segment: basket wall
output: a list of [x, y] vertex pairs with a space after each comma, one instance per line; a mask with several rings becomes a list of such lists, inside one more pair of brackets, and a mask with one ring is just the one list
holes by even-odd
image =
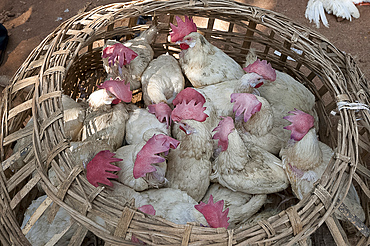
[[[356, 182], [364, 209], [367, 214], [366, 226], [353, 222], [362, 233], [357, 240], [358, 245], [369, 244], [369, 186], [370, 173], [366, 165], [370, 159], [370, 147], [369, 140], [370, 128], [369, 93], [370, 85], [352, 58], [335, 48], [326, 38], [278, 13], [234, 2], [222, 0], [201, 2], [174, 0], [164, 1], [143, 1], [113, 4], [96, 8], [88, 12], [80, 14], [64, 22], [37, 47], [32, 52], [13, 77], [10, 85], [5, 89], [0, 111], [2, 116], [1, 149], [1, 193], [0, 208], [1, 214], [0, 239], [1, 245], [28, 245], [19, 225], [22, 220], [22, 212], [35, 197], [36, 185], [40, 185], [47, 195], [55, 211], [61, 206], [67, 210], [80, 225], [70, 245], [80, 245], [88, 230], [112, 245], [126, 245], [131, 244], [124, 238], [132, 232], [141, 240], [149, 244], [170, 245], [247, 245], [253, 243], [292, 244], [309, 236], [323, 223], [327, 224], [338, 244], [349, 244], [347, 237], [338, 221], [331, 215], [334, 209], [339, 206], [338, 194], [343, 190], [347, 192], [352, 180]], [[268, 60], [274, 68], [287, 73], [305, 85], [317, 97], [316, 106], [320, 121], [320, 139], [333, 148], [336, 152], [322, 178], [311, 195], [294, 206], [252, 227], [247, 226], [231, 230], [206, 228], [195, 225], [177, 225], [155, 216], [149, 216], [131, 208], [129, 200], [125, 205], [108, 196], [103, 187], [96, 188], [87, 182], [83, 168], [74, 165], [68, 148], [69, 142], [64, 133], [61, 94], [65, 93], [75, 98], [86, 98], [106, 76], [100, 59], [103, 40], [119, 36], [124, 40], [132, 38], [134, 34], [146, 29], [147, 25], [135, 26], [138, 15], [152, 15], [160, 23], [161, 31], [154, 45], [155, 57], [166, 52], [177, 55], [180, 51], [177, 46], [168, 42], [169, 23], [173, 21], [175, 15], [189, 15], [205, 25], [198, 30], [212, 43], [216, 45], [242, 65], [250, 48], [256, 49], [259, 58]], [[33, 140], [26, 149], [12, 152], [16, 140], [31, 135]], [[63, 184], [54, 188], [47, 176], [47, 170], [52, 165]], [[10, 165], [30, 149], [26, 157], [28, 164], [19, 170], [13, 171]], [[103, 227], [88, 218], [87, 212], [102, 217], [113, 231]], [[31, 127], [24, 127], [23, 122], [30, 116], [36, 119]], [[275, 50], [282, 54], [276, 56]]]

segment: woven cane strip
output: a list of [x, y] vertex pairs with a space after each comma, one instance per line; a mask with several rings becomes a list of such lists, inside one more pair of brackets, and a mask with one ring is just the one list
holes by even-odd
[[[81, 166], [75, 166], [71, 171], [69, 175], [66, 180], [63, 181], [58, 190], [57, 197], [62, 200], [63, 200], [70, 186], [79, 173], [83, 171], [85, 169]], [[50, 211], [48, 215], [48, 220], [50, 224], [54, 219], [55, 216], [59, 209], [55, 202], [52, 206]]]
[[314, 194], [319, 198], [324, 205], [325, 208], [328, 209], [331, 203], [331, 196], [330, 194], [322, 185], [318, 184], [314, 190]]
[[287, 209], [286, 212], [288, 216], [288, 217], [293, 229], [293, 234], [296, 235], [300, 232], [302, 231], [302, 223], [295, 207], [291, 207]]
[[117, 226], [115, 232], [114, 231], [114, 236], [125, 238], [125, 236], [126, 234], [133, 217], [135, 213], [135, 211], [126, 207], [125, 207], [123, 211]]
[[[265, 231], [267, 235], [267, 239], [268, 238], [275, 236], [275, 234], [276, 234], [274, 229], [269, 222], [263, 219], [264, 220], [261, 220], [257, 222]], [[272, 242], [266, 242], [264, 245], [268, 246], [271, 245]]]
[[274, 229], [268, 221], [264, 220], [261, 220], [257, 222], [265, 231], [268, 237], [269, 238], [273, 236], [275, 236], [276, 233]]
[[227, 231], [228, 233], [228, 246], [229, 246], [233, 245], [234, 241], [233, 240], [234, 230], [232, 229]]
[[187, 224], [185, 227], [185, 228], [181, 244], [181, 246], [187, 246], [189, 242], [190, 237], [193, 226], [192, 224]]

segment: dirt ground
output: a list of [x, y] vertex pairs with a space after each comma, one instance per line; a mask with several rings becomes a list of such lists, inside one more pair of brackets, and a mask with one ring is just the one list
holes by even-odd
[[[57, 1], [43, 0], [2, 0], [0, 3], [0, 22], [6, 26], [10, 34], [10, 38], [6, 54], [5, 62], [0, 68], [0, 75], [3, 79], [0, 79], [0, 84], [6, 84], [2, 75], [9, 77], [13, 75], [29, 54], [37, 45], [63, 21], [73, 16], [88, 3], [92, 3], [87, 7], [87, 11], [97, 6], [117, 2], [109, 0], [93, 0], [89, 1], [61, 0]], [[314, 29], [326, 37], [339, 49], [352, 55], [355, 59], [367, 78], [370, 78], [370, 28], [368, 20], [370, 19], [370, 6], [358, 6], [360, 13], [360, 18], [349, 21], [337, 21], [336, 17], [331, 15], [327, 15], [330, 26], [329, 29], [323, 26], [318, 29], [304, 17], [307, 1], [275, 0], [237, 0], [245, 3], [282, 13], [295, 21]]]
[[[95, 7], [120, 1], [104, 0], [60, 0], [56, 1], [46, 0], [0, 0], [0, 23], [2, 23], [7, 27], [10, 37], [4, 64], [0, 68], [0, 85], [6, 85], [9, 78], [13, 76], [17, 70], [33, 49], [50, 33], [59, 25], [64, 21], [77, 14], [79, 10], [87, 6], [87, 11]], [[337, 18], [331, 15], [327, 15], [330, 26], [329, 28], [322, 26], [318, 29], [304, 17], [307, 2], [308, 0], [301, 1], [283, 0], [237, 0], [237, 1], [267, 9], [283, 14], [295, 21], [311, 28], [326, 37], [340, 50], [352, 55], [357, 63], [368, 79], [370, 79], [370, 6], [358, 6], [360, 13], [360, 18], [349, 21], [338, 21]]]

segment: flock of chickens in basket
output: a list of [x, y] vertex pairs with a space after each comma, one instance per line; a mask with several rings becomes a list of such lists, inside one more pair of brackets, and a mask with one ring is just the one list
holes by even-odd
[[[281, 213], [279, 208], [262, 209], [270, 202], [269, 195], [282, 191], [290, 186], [298, 200], [311, 193], [315, 183], [322, 175], [333, 153], [332, 149], [317, 139], [318, 117], [315, 111], [315, 97], [307, 88], [286, 74], [275, 70], [266, 61], [257, 59], [253, 53], [248, 54], [244, 68], [218, 48], [208, 42], [197, 30], [195, 23], [185, 15], [185, 21], [176, 16], [178, 26], [172, 25], [171, 41], [179, 45], [182, 50], [178, 60], [166, 53], [153, 60], [154, 53], [151, 46], [158, 32], [157, 26], [152, 26], [137, 37], [124, 43], [111, 40], [106, 42], [102, 55], [104, 67], [108, 75], [107, 80], [89, 96], [87, 110], [65, 94], [62, 98], [66, 135], [72, 140], [70, 149], [77, 165], [85, 165], [87, 180], [94, 186], [105, 185], [112, 196], [123, 201], [135, 200], [135, 207], [146, 213], [159, 216], [178, 224], [195, 222], [203, 226], [233, 228]], [[27, 235], [28, 240], [42, 246], [42, 240], [48, 240], [40, 230], [54, 230], [51, 235], [61, 231], [72, 221], [65, 209], [60, 208], [54, 222], [46, 228], [40, 225], [46, 218], [41, 217]], [[365, 216], [353, 186], [343, 202], [363, 221]], [[146, 108], [141, 108], [131, 103], [132, 91], [141, 87]], [[24, 224], [45, 198], [41, 197], [31, 204], [26, 213]], [[49, 178], [56, 187], [60, 183], [52, 167], [49, 171]], [[90, 218], [103, 225], [107, 222], [98, 217]], [[184, 75], [193, 86], [184, 88], [185, 82]], [[132, 241], [139, 242], [136, 238], [132, 236]]]

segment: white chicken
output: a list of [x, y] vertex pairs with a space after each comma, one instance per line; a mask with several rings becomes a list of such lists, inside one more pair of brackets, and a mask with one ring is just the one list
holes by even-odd
[[80, 140], [81, 136], [81, 131], [85, 117], [85, 109], [78, 103], [67, 95], [62, 95], [63, 114], [64, 128], [66, 136], [72, 141], [76, 141]]
[[251, 194], [267, 194], [281, 191], [288, 187], [289, 182], [284, 170], [283, 171], [281, 160], [272, 154], [255, 145], [251, 144], [245, 145], [234, 127], [233, 119], [229, 116], [220, 121], [219, 125], [215, 128], [216, 134], [212, 137], [219, 140], [219, 144], [221, 151], [213, 162], [213, 172], [211, 176], [212, 180], [216, 181], [222, 185], [234, 191], [245, 192]]
[[228, 221], [229, 217], [227, 217], [229, 209], [222, 211], [224, 207], [224, 201], [222, 200], [215, 203], [214, 204], [212, 195], [211, 195], [207, 204], [201, 202], [199, 204], [185, 192], [178, 189], [166, 188], [161, 188], [163, 189], [150, 190], [142, 192], [141, 193], [155, 209], [157, 215], [177, 224], [185, 224], [189, 222], [195, 222], [203, 226], [209, 226], [213, 228], [223, 227], [227, 229], [229, 225]]
[[[154, 54], [151, 44], [154, 42], [158, 32], [158, 27], [154, 25], [144, 31], [137, 37], [124, 43], [123, 45], [131, 50], [130, 51], [122, 47], [120, 47], [122, 51], [118, 54], [113, 54], [113, 46], [120, 43], [114, 40], [107, 40], [106, 44], [105, 44], [102, 57], [103, 57], [103, 61], [104, 67], [108, 74], [108, 79], [116, 79], [117, 77], [121, 80], [125, 80], [127, 84], [130, 83], [130, 88], [132, 91], [141, 87], [141, 77], [143, 73], [147, 67], [149, 63], [153, 58]], [[114, 65], [115, 60], [116, 58], [121, 61], [119, 64]]]
[[[100, 151], [109, 150], [107, 151], [113, 152], [112, 147], [108, 144], [106, 138], [105, 140], [97, 139], [92, 140], [88, 140], [84, 141], [72, 142], [69, 144], [71, 145], [69, 149], [71, 151], [73, 160], [72, 163], [77, 166], [81, 166], [85, 167]], [[48, 171], [48, 175], [49, 179], [54, 186], [59, 186], [61, 182], [58, 177], [56, 172], [59, 172], [59, 176], [63, 176], [60, 172], [65, 172], [64, 166], [59, 166], [60, 169], [55, 170], [52, 166]], [[66, 174], [64, 174], [64, 177], [67, 178]], [[42, 191], [41, 187], [38, 188]]]
[[113, 181], [113, 189], [109, 188], [108, 193], [109, 197], [120, 200], [124, 204], [133, 199], [135, 199], [135, 207], [139, 209], [147, 205], [152, 205], [155, 210], [155, 215], [163, 218], [177, 224], [185, 224], [189, 222], [195, 222], [204, 226], [210, 225], [207, 221], [212, 217], [218, 223], [214, 224], [212, 220], [210, 224], [216, 227], [225, 225], [227, 221], [225, 214], [226, 211], [222, 212], [224, 206], [218, 206], [224, 201], [219, 201], [215, 204], [211, 202], [207, 204], [208, 212], [195, 207], [200, 205], [185, 192], [178, 189], [167, 188], [155, 189], [151, 189], [141, 192], [137, 192], [130, 188], [118, 182]]
[[[81, 136], [81, 131], [86, 113], [84, 107], [68, 96], [66, 95], [62, 95], [63, 116], [64, 128], [65, 135], [68, 139], [72, 141], [76, 141], [80, 140]], [[29, 136], [18, 140], [15, 146], [13, 151], [16, 152], [20, 150], [25, 149], [28, 145], [32, 143], [32, 136]], [[17, 169], [23, 167], [24, 163], [23, 161], [29, 152], [30, 148], [23, 151], [20, 157], [17, 161], [12, 164], [12, 168]], [[33, 124], [33, 118], [31, 118], [27, 123], [26, 127], [31, 127]]]
[[111, 105], [117, 104], [122, 101], [127, 103], [131, 102], [132, 96], [132, 92], [130, 89], [130, 84], [125, 82], [124, 80], [119, 80], [111, 79], [106, 81], [97, 87], [100, 88], [92, 93], [91, 93], [87, 101], [89, 105], [89, 111], [97, 111], [99, 110], [104, 111], [108, 111], [111, 109]]
[[196, 88], [196, 90], [209, 99], [215, 111], [217, 116], [233, 116], [233, 105], [230, 101], [231, 94], [236, 93], [250, 93], [255, 92], [255, 88], [257, 88], [264, 83], [267, 83], [267, 81], [274, 81], [276, 77], [276, 73], [270, 64], [260, 62], [258, 72], [251, 72], [243, 75], [240, 79], [221, 82], [217, 84], [205, 86], [201, 88]]
[[228, 216], [231, 218], [228, 220], [230, 228], [235, 228], [235, 226], [241, 222], [246, 220], [259, 211], [261, 207], [266, 203], [267, 195], [263, 194], [259, 195], [252, 195], [242, 192], [235, 192], [216, 183], [213, 183], [209, 188], [201, 202], [208, 203], [211, 194], [215, 201], [224, 200], [224, 209], [229, 208]]
[[125, 126], [126, 122], [129, 117], [128, 108], [131, 108], [126, 103], [131, 102], [132, 96], [132, 92], [130, 89], [130, 84], [120, 80], [106, 80], [104, 83], [98, 86], [100, 89], [95, 91], [90, 95], [88, 100], [89, 106], [88, 113], [85, 118], [82, 130], [82, 140], [106, 139], [108, 144], [110, 144], [114, 150], [115, 150], [123, 145], [125, 133]]
[[[161, 180], [153, 179], [158, 181], [157, 182], [151, 183], [147, 182], [144, 178], [135, 179], [133, 175], [133, 171], [134, 165], [136, 158], [137, 153], [142, 149], [146, 142], [142, 142], [130, 145], [126, 145], [116, 150], [116, 156], [123, 161], [117, 162], [117, 166], [122, 169], [117, 173], [119, 182], [137, 191], [141, 191], [149, 189], [150, 187], [154, 187], [158, 188], [164, 185], [166, 181], [164, 177], [167, 165], [166, 164], [166, 160], [160, 163], [156, 163], [155, 166], [157, 171], [155, 171], [158, 175], [162, 177]], [[149, 174], [147, 176], [149, 177], [153, 174]]]
[[[275, 70], [276, 74], [273, 80], [265, 79], [261, 80], [261, 84], [257, 84], [257, 86], [251, 85], [258, 89], [259, 95], [267, 100], [270, 104], [273, 112], [275, 125], [279, 125], [286, 126], [286, 122], [282, 118], [287, 115], [289, 111], [293, 110], [295, 108], [306, 112], [314, 116], [315, 120], [315, 127], [317, 131], [319, 120], [315, 108], [315, 96], [302, 84], [285, 73]], [[247, 73], [256, 73], [266, 78], [268, 77], [263, 74], [271, 74], [271, 70], [267, 70], [266, 68], [267, 61], [257, 59], [255, 55], [254, 50], [250, 50], [250, 53], [244, 69]], [[249, 64], [253, 59], [252, 56], [257, 60], [253, 63]], [[280, 96], [284, 94], [284, 97]]]
[[[58, 240], [57, 245], [63, 246], [67, 246], [70, 240], [77, 229], [78, 225], [72, 218], [64, 208], [60, 207], [54, 219], [50, 224], [48, 221], [48, 213], [50, 210], [49, 206], [41, 216], [31, 228], [25, 236], [29, 241], [33, 245], [45, 245], [56, 235], [64, 233], [64, 235]], [[33, 201], [27, 209], [24, 215], [24, 219], [21, 228], [24, 229], [28, 221], [35, 212], [36, 210], [47, 197], [46, 195], [40, 197]], [[89, 214], [88, 217], [92, 219], [102, 226], [105, 226], [105, 221], [100, 217]]]
[[199, 223], [203, 225], [208, 225], [208, 224], [202, 213], [201, 213], [193, 207], [199, 203], [196, 201], [184, 191], [178, 189], [168, 188], [162, 188], [160, 189], [152, 189], [139, 193], [147, 200], [147, 204], [151, 204], [156, 211], [156, 215], [166, 219], [177, 224], [185, 224], [189, 222], [195, 222]]
[[109, 109], [113, 101], [116, 100], [116, 97], [108, 91], [105, 89], [98, 89], [91, 93], [87, 101], [92, 111], [104, 108]]
[[235, 126], [239, 133], [244, 143], [251, 143], [262, 148], [267, 151], [273, 154], [278, 155], [281, 149], [288, 140], [290, 136], [289, 132], [285, 131], [282, 125], [279, 125], [279, 122], [274, 121], [274, 115], [271, 106], [267, 100], [262, 97], [247, 93], [235, 93], [231, 95], [231, 102], [235, 102], [233, 110], [235, 113]]
[[82, 130], [82, 140], [106, 139], [108, 144], [115, 150], [122, 146], [124, 140], [125, 132], [125, 126], [126, 122], [129, 117], [126, 104], [122, 103], [119, 103], [107, 109], [99, 109], [91, 112], [86, 116]]
[[[286, 146], [286, 147], [281, 150], [280, 155], [282, 159], [284, 167], [290, 182], [293, 192], [298, 199], [302, 199], [313, 191], [315, 182], [319, 180], [324, 172], [333, 154], [333, 150], [328, 146], [318, 140], [314, 126], [314, 117], [299, 110], [288, 112], [294, 115], [289, 115], [284, 118], [292, 123], [292, 124], [284, 128], [291, 131], [291, 137]], [[351, 188], [351, 192], [347, 193], [349, 194], [344, 200], [344, 204], [351, 208], [351, 211], [364, 222], [365, 214], [359, 202], [358, 196], [354, 188]]]
[[[47, 212], [51, 209], [47, 209], [41, 217], [37, 221], [27, 234], [25, 235], [31, 244], [32, 245], [44, 245], [55, 235], [63, 232], [66, 228], [71, 227], [63, 237], [60, 241], [62, 243], [59, 245], [68, 245], [70, 239], [77, 228], [77, 224], [73, 225], [73, 221], [70, 215], [62, 208], [60, 208], [55, 217], [53, 221], [49, 224], [47, 220]], [[36, 210], [47, 197], [46, 195], [40, 197], [33, 201], [27, 209], [24, 215], [24, 219], [21, 228], [24, 229], [28, 220], [29, 220]]]
[[171, 104], [173, 100], [180, 91], [184, 89], [185, 81], [184, 77], [182, 73], [181, 68], [176, 59], [172, 55], [166, 54], [162, 54], [157, 58], [151, 61], [146, 69], [142, 75], [141, 80], [143, 93], [143, 97], [145, 105], [147, 106], [150, 104], [157, 104], [161, 102]]
[[[213, 153], [213, 142], [211, 134], [212, 120], [206, 113], [210, 114], [210, 107], [203, 107], [206, 101], [204, 97], [193, 89], [189, 88], [184, 90], [177, 95], [173, 102], [176, 106], [172, 112], [171, 117], [175, 123], [173, 127], [173, 136], [181, 142], [180, 146], [176, 150], [172, 150], [168, 156], [168, 162], [166, 178], [168, 179], [168, 187], [180, 189], [185, 191], [197, 201], [201, 200], [206, 192], [210, 183], [211, 164], [210, 159]], [[181, 99], [181, 103], [177, 102]], [[184, 132], [179, 131], [180, 128]]]
[[360, 18], [360, 13], [355, 5], [364, 2], [370, 2], [369, 0], [364, 0], [366, 1], [360, 0], [309, 0], [306, 8], [305, 15], [306, 18], [315, 23], [317, 28], [321, 27], [320, 26], [320, 18], [325, 27], [329, 27], [329, 25], [325, 14], [325, 10], [328, 14], [332, 14], [334, 15], [351, 21], [353, 16], [355, 18]]
[[128, 108], [129, 114], [129, 118], [126, 123], [126, 135], [125, 137], [126, 143], [130, 145], [137, 144], [144, 141], [148, 141], [153, 135], [162, 134], [169, 136], [171, 132], [169, 127], [167, 127], [166, 123], [162, 123], [152, 114], [146, 109], [140, 108], [134, 105], [130, 105]]
[[177, 27], [171, 23], [172, 32], [170, 33], [171, 37], [171, 42], [176, 42], [180, 44], [181, 51], [179, 61], [184, 73], [191, 83], [195, 88], [218, 83], [224, 81], [240, 79], [244, 74], [244, 72], [239, 64], [221, 50], [208, 42], [204, 36], [197, 32], [197, 28], [194, 22], [185, 15], [185, 22], [182, 21], [180, 17], [176, 16], [178, 26]]
[[165, 158], [156, 155], [164, 152], [168, 152], [170, 148], [174, 149], [178, 146], [179, 142], [171, 137], [161, 134], [152, 136], [147, 142], [141, 142], [136, 144], [123, 146], [116, 151], [116, 157], [123, 159], [116, 164], [122, 169], [118, 173], [118, 181], [132, 188], [137, 191], [142, 191], [151, 188], [158, 188], [163, 186], [168, 181], [165, 177], [167, 166]]

